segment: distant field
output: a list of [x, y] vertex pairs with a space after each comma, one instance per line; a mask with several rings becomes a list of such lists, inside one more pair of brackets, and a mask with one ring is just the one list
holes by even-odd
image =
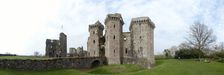
[[209, 63], [202, 62], [191, 60], [182, 60], [168, 59], [165, 59], [161, 60], [156, 60], [157, 64], [154, 68], [149, 70], [147, 69], [142, 68], [136, 65], [126, 65], [128, 64], [120, 65], [114, 65], [104, 66], [89, 70], [81, 70], [83, 71], [72, 69], [57, 70], [47, 71], [21, 71], [5, 69], [0, 69], [0, 75], [85, 75], [102, 74], [102, 75], [106, 74], [110, 74], [115, 75], [113, 74], [120, 75], [224, 75], [224, 63], [217, 62], [213, 62]]

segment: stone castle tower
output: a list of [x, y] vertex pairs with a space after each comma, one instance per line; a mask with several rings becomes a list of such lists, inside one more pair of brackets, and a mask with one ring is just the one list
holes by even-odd
[[121, 61], [123, 50], [122, 52], [123, 48], [123, 42], [122, 38], [123, 24], [124, 24], [123, 20], [121, 16], [122, 15], [117, 13], [115, 14], [108, 14], [105, 20], [105, 27], [106, 25], [105, 30], [106, 28], [105, 35], [105, 56], [107, 57], [108, 63], [109, 64], [120, 64], [122, 63], [122, 59]]
[[134, 55], [137, 56], [137, 60], [136, 58], [137, 61], [138, 59], [137, 64], [140, 64], [144, 66], [149, 66], [154, 64], [155, 63], [154, 58], [154, 49], [153, 51], [154, 47], [153, 45], [154, 39], [153, 41], [154, 37], [153, 39], [154, 33], [153, 35], [155, 26], [151, 21], [149, 18], [150, 17], [136, 17], [138, 18], [133, 18], [131, 22], [130, 28], [129, 29], [131, 33], [131, 38], [132, 42], [131, 46], [134, 52]]
[[[87, 49], [90, 54], [90, 56], [98, 56], [100, 55], [95, 53], [104, 53], [105, 51], [105, 56], [108, 60], [108, 64], [138, 64], [143, 66], [144, 67], [150, 68], [155, 64], [154, 53], [154, 30], [155, 26], [153, 22], [148, 18], [150, 17], [140, 17], [132, 18], [131, 24], [129, 28], [130, 32], [123, 32], [123, 25], [124, 23], [121, 14], [117, 13], [113, 14], [108, 14], [105, 20], [105, 34], [103, 37], [103, 26], [100, 22], [93, 25], [89, 26], [90, 37], [89, 35], [87, 46], [88, 44], [88, 49]], [[100, 31], [99, 34], [94, 34], [93, 35], [94, 31]], [[101, 44], [97, 43], [101, 41]]]
[[45, 56], [52, 57], [66, 57], [67, 55], [67, 37], [64, 33], [60, 33], [59, 40], [53, 39], [47, 39], [46, 42], [46, 51]]
[[104, 27], [98, 20], [95, 24], [89, 25], [89, 31], [90, 37], [89, 35], [88, 40], [87, 45], [88, 43], [87, 49], [90, 54], [90, 56], [94, 56], [95, 57], [100, 56], [104, 56], [104, 53], [102, 53], [104, 49], [102, 49], [101, 45], [105, 44], [103, 43], [105, 42], [99, 40], [102, 40], [103, 36], [103, 33]]
[[64, 33], [60, 33], [59, 42], [60, 40], [60, 50], [61, 48], [60, 52], [61, 50], [61, 55], [62, 57], [66, 57], [67, 55], [67, 37]]

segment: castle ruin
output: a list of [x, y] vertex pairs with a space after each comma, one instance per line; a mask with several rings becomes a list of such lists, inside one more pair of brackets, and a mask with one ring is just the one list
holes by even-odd
[[87, 52], [88, 50], [90, 56], [95, 57], [100, 57], [104, 56], [108, 59], [108, 64], [138, 64], [145, 67], [150, 68], [155, 64], [154, 53], [154, 30], [155, 26], [153, 22], [148, 18], [150, 17], [140, 17], [132, 18], [129, 28], [130, 32], [123, 32], [123, 28], [124, 22], [122, 18], [121, 14], [117, 13], [113, 14], [108, 14], [106, 18], [104, 23], [105, 25], [105, 34], [103, 34], [104, 29], [104, 25], [98, 21], [94, 24], [89, 25], [89, 35], [87, 45]]
[[[4, 68], [8, 69], [8, 68], [24, 70], [44, 70], [59, 69], [80, 68], [80, 69], [85, 68], [93, 68], [101, 65], [114, 64], [137, 64], [146, 68], [151, 68], [155, 64], [154, 51], [154, 30], [155, 26], [153, 22], [148, 18], [150, 17], [140, 17], [132, 18], [129, 28], [130, 32], [123, 32], [123, 28], [124, 22], [122, 18], [121, 14], [117, 13], [113, 14], [108, 14], [105, 20], [104, 25], [105, 23], [105, 29], [103, 24], [98, 21], [96, 23], [89, 25], [89, 34], [87, 45], [87, 51], [83, 50], [83, 47], [78, 47], [77, 49], [73, 48], [70, 48], [69, 52], [71, 53], [67, 54], [67, 37], [64, 33], [60, 33], [59, 40], [53, 39], [47, 39], [46, 42], [46, 52], [45, 56], [50, 57], [57, 57], [55, 58], [47, 59], [43, 60], [19, 59], [0, 59], [0, 68]], [[68, 59], [67, 56], [71, 56]]]
[[47, 39], [46, 42], [46, 51], [45, 56], [52, 57], [66, 57], [67, 55], [67, 37], [64, 33], [60, 33], [59, 40], [53, 39]]

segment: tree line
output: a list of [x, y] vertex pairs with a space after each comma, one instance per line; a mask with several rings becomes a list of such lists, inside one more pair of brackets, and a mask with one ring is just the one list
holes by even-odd
[[203, 58], [222, 59], [223, 61], [224, 55], [224, 43], [222, 42], [221, 42], [218, 44], [216, 44], [216, 35], [214, 35], [213, 31], [214, 30], [208, 27], [208, 26], [204, 24], [199, 22], [195, 22], [194, 24], [190, 26], [189, 31], [185, 38], [185, 41], [180, 44], [181, 45], [171, 47], [170, 49], [165, 49], [164, 52], [165, 56], [169, 58], [183, 59], [187, 59], [198, 58], [198, 59]]

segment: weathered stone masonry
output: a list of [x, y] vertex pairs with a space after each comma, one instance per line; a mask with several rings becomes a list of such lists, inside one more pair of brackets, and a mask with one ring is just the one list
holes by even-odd
[[[103, 28], [102, 30], [103, 26], [98, 20], [95, 25], [89, 25], [90, 33], [87, 44], [88, 46], [88, 52], [90, 52], [90, 56], [99, 56], [99, 53], [105, 53], [105, 56], [108, 60], [108, 64], [138, 64], [142, 66], [147, 68], [151, 68], [155, 63], [154, 54], [154, 30], [155, 26], [153, 22], [148, 18], [150, 17], [140, 17], [132, 18], [129, 29], [130, 32], [123, 32], [123, 28], [124, 22], [122, 17], [120, 13], [115, 13], [113, 14], [109, 14], [107, 15], [104, 23], [105, 25], [105, 33], [103, 37], [102, 38]], [[94, 31], [100, 31], [100, 35], [93, 35]], [[100, 40], [104, 42], [104, 44], [99, 44]], [[101, 48], [105, 49], [103, 50], [99, 49]], [[94, 29], [93, 30], [93, 26], [96, 28]], [[101, 27], [101, 30], [100, 28], [96, 27]], [[103, 52], [100, 51], [105, 51]]]
[[[64, 33], [60, 33], [59, 40], [49, 39], [46, 40], [46, 56], [51, 57], [55, 57], [53, 58], [45, 59], [41, 60], [21, 59], [0, 59], [0, 68], [6, 68], [24, 70], [47, 70], [56, 69], [79, 68], [89, 68], [101, 65], [108, 64], [138, 64], [142, 66], [147, 68], [151, 68], [155, 63], [154, 54], [154, 30], [155, 26], [153, 22], [148, 18], [150, 17], [140, 17], [132, 18], [131, 24], [129, 28], [130, 32], [123, 32], [123, 25], [124, 23], [121, 14], [117, 13], [113, 14], [108, 14], [105, 20], [105, 34], [103, 35], [104, 26], [98, 21], [94, 24], [89, 25], [89, 31], [90, 35], [88, 39], [87, 46], [90, 58], [86, 56], [82, 58], [73, 58], [75, 57], [68, 58], [67, 55], [67, 37]], [[85, 55], [81, 55], [79, 56], [83, 56]]]
[[7, 69], [7, 68], [9, 69], [26, 70], [45, 70], [62, 69], [67, 69], [72, 68], [79, 69], [86, 68], [90, 68], [102, 65], [107, 64], [107, 62], [106, 58], [100, 57], [101, 58], [97, 57], [87, 57], [83, 58], [55, 58], [40, 60], [24, 59], [0, 59], [0, 68]]
[[53, 39], [47, 39], [46, 42], [46, 51], [45, 56], [52, 57], [66, 57], [67, 55], [67, 37], [64, 33], [60, 33], [59, 40]]

